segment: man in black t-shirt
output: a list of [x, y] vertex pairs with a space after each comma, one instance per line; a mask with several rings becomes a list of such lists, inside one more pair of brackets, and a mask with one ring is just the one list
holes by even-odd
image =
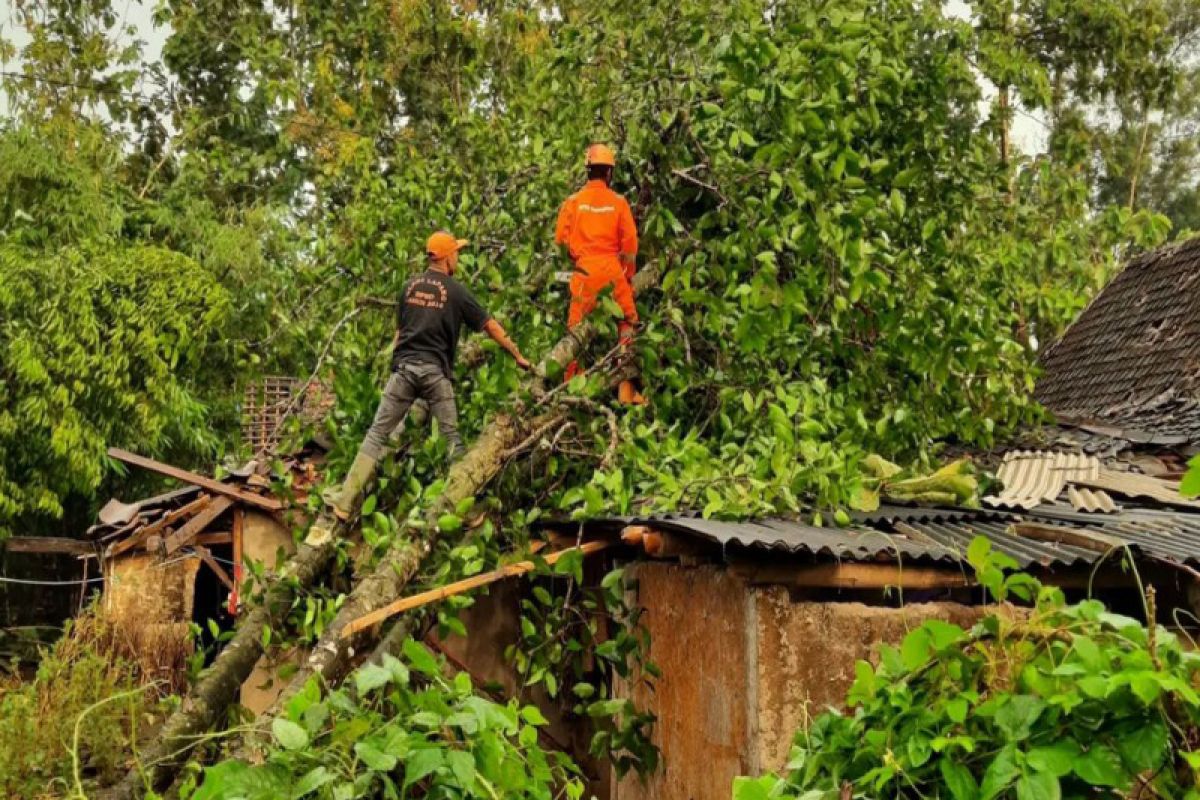
[[391, 375], [386, 386], [373, 423], [341, 488], [324, 494], [324, 498], [340, 519], [349, 517], [364, 487], [387, 450], [389, 436], [405, 417], [414, 401], [424, 398], [437, 422], [440, 434], [447, 440], [451, 461], [456, 460], [463, 449], [457, 426], [457, 412], [452, 382], [452, 372], [460, 331], [464, 324], [472, 330], [486, 333], [512, 356], [520, 367], [527, 370], [531, 367], [499, 323], [492, 318], [464, 286], [453, 278], [457, 268], [458, 252], [467, 243], [439, 230], [427, 240], [428, 269], [405, 282], [401, 293]]

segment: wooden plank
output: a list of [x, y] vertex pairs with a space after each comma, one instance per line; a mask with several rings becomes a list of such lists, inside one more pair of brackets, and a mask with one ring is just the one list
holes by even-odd
[[974, 579], [960, 570], [921, 566], [898, 566], [894, 564], [857, 563], [853, 562], [809, 565], [763, 564], [751, 562], [741, 562], [731, 565], [731, 572], [752, 584], [786, 585], [798, 588], [826, 588], [872, 590], [892, 587], [913, 590], [963, 588], [975, 585]]
[[232, 542], [233, 577], [234, 587], [228, 599], [227, 610], [230, 615], [237, 615], [240, 599], [239, 595], [243, 580], [243, 546], [244, 510], [240, 507], [234, 509], [233, 515]]
[[222, 497], [216, 499], [178, 530], [166, 538], [163, 543], [163, 551], [167, 556], [188, 544], [222, 514], [233, 506], [234, 500], [227, 497]]
[[[341, 638], [349, 638], [361, 631], [394, 616], [510, 577], [527, 573], [536, 569], [536, 564], [531, 561], [522, 561], [431, 590], [400, 599], [351, 621], [344, 626], [340, 634]], [[617, 543], [608, 541], [591, 541], [579, 546], [557, 551], [545, 557], [544, 562], [550, 566], [569, 553], [580, 552], [585, 556], [602, 551]]]
[[233, 543], [233, 534], [229, 531], [222, 531], [218, 532], [213, 532], [203, 533], [197, 536], [192, 542], [196, 545], [209, 547], [217, 545], [225, 545]]
[[170, 525], [179, 520], [193, 516], [203, 510], [212, 500], [212, 495], [203, 495], [175, 510], [168, 512], [154, 522], [144, 526], [125, 539], [110, 546], [106, 554], [108, 558], [115, 557], [150, 541], [150, 539], [163, 533]]
[[95, 546], [90, 542], [78, 539], [59, 537], [13, 536], [0, 545], [0, 548], [12, 553], [58, 554], [84, 556], [95, 554]]
[[1098, 532], [1057, 526], [1033, 522], [1018, 522], [1010, 526], [1013, 532], [1020, 536], [1038, 541], [1069, 545], [1101, 554], [1107, 554], [1115, 550], [1123, 549], [1127, 544], [1120, 539]]
[[278, 499], [261, 496], [213, 479], [114, 447], [107, 450], [109, 456], [120, 461], [206, 489], [216, 494], [235, 499], [270, 512], [282, 510], [282, 504]]
[[236, 586], [228, 574], [222, 567], [213, 557], [208, 549], [202, 546], [196, 545], [193, 549], [205, 564], [216, 574], [218, 578], [231, 592], [236, 591]]

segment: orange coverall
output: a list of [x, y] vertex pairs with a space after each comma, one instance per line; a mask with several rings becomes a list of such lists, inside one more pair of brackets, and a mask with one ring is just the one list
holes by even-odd
[[[568, 314], [568, 328], [576, 327], [595, 307], [600, 293], [607, 287], [612, 285], [612, 296], [622, 310], [624, 319], [618, 325], [621, 344], [629, 344], [634, 327], [638, 320], [631, 284], [635, 269], [634, 262], [638, 247], [637, 231], [629, 204], [624, 198], [609, 188], [603, 180], [590, 180], [580, 191], [570, 196], [561, 207], [557, 220], [555, 242], [567, 246], [577, 269], [570, 282], [571, 301]], [[568, 379], [578, 368], [573, 363], [568, 370]]]

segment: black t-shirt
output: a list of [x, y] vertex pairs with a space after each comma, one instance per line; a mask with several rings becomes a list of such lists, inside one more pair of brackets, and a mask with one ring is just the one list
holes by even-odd
[[400, 337], [393, 355], [392, 368], [396, 369], [401, 363], [410, 362], [432, 363], [440, 366], [447, 377], [451, 377], [460, 330], [464, 323], [475, 331], [481, 331], [491, 317], [463, 285], [448, 275], [431, 269], [407, 280], [402, 290], [398, 315]]

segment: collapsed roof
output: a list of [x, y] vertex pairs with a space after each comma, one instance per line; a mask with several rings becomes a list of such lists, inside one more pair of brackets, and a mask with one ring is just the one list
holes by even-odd
[[1136, 257], [1103, 289], [1065, 334], [1046, 350], [1041, 360], [1045, 372], [1035, 390], [1035, 397], [1061, 420], [1134, 442], [1164, 445], [1200, 444], [1200, 282], [1200, 237]]

